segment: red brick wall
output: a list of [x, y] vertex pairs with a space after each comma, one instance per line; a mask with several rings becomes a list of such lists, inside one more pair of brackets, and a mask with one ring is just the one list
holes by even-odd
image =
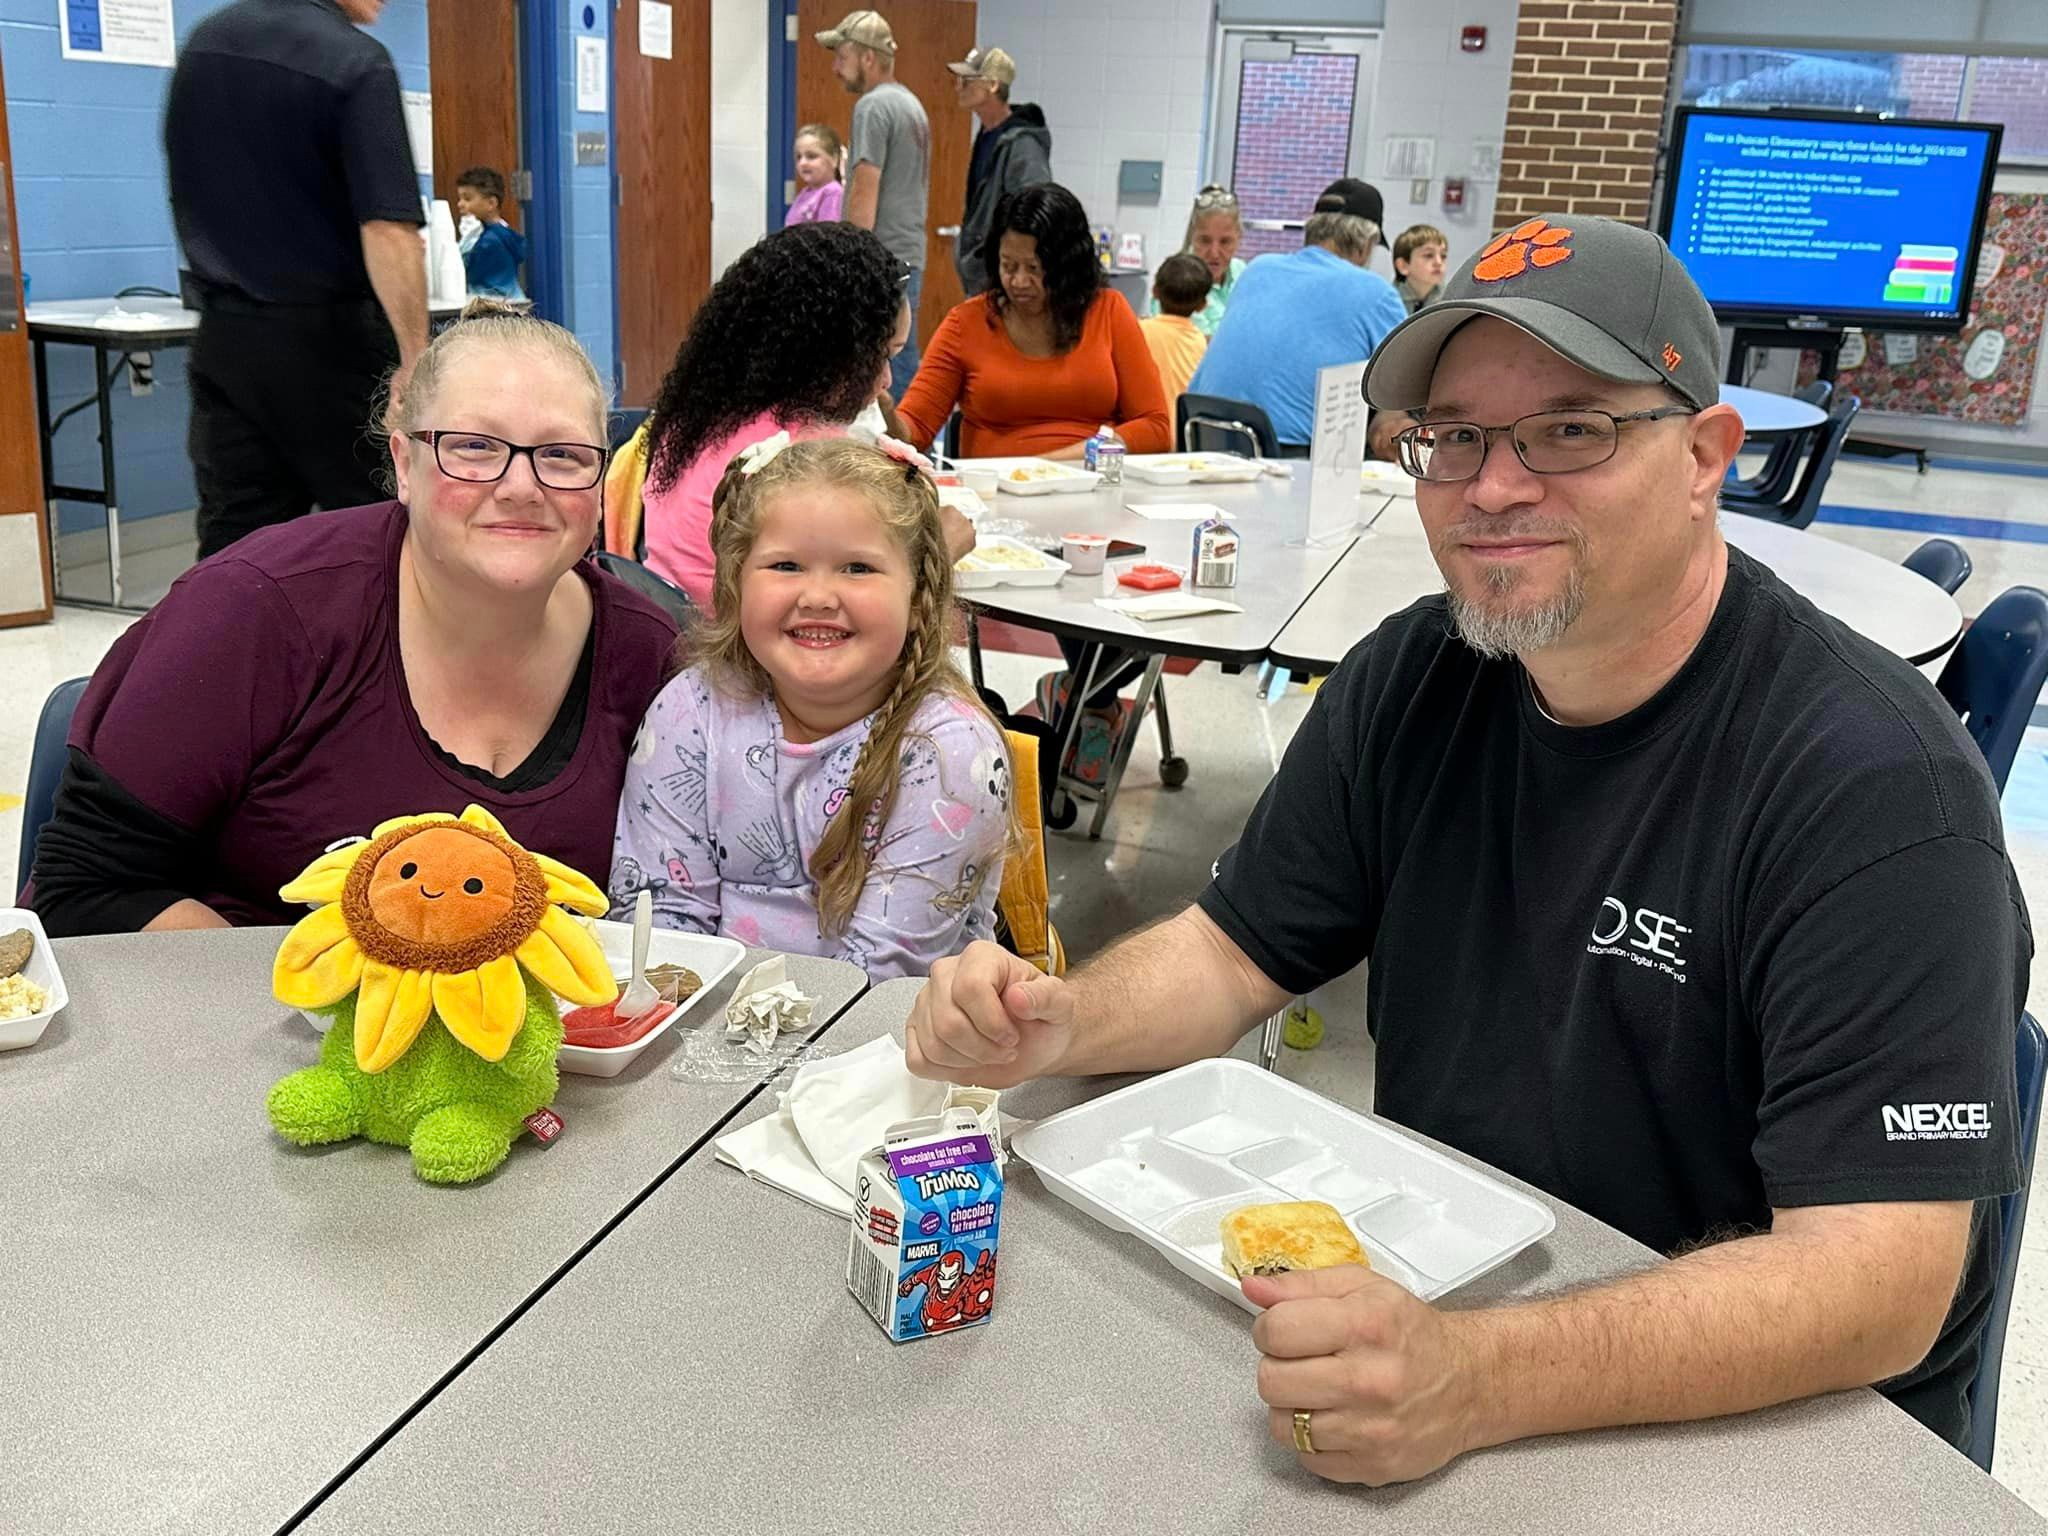
[[1651, 181], [1671, 65], [1678, 0], [1523, 0], [1519, 12], [1494, 226], [1504, 229], [1534, 214], [1556, 212], [1604, 215], [1647, 224]]

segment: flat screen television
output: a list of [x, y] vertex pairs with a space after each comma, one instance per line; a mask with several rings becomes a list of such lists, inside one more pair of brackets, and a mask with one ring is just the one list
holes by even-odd
[[1768, 111], [1682, 107], [1676, 112], [1659, 230], [1724, 323], [1757, 327], [1957, 332], [1967, 320], [2002, 129], [1998, 124], [1915, 120], [1797, 110]]

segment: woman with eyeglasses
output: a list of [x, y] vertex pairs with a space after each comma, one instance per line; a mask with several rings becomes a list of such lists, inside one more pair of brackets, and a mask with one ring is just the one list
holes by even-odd
[[[1231, 294], [1247, 263], [1236, 255], [1244, 234], [1243, 224], [1239, 203], [1230, 189], [1214, 184], [1203, 187], [1194, 200], [1181, 251], [1201, 259], [1209, 272], [1212, 284], [1205, 307], [1191, 318], [1204, 336], [1213, 336], [1223, 317]], [[1155, 300], [1151, 312], [1158, 312]]]
[[1071, 460], [1082, 458], [1085, 441], [1103, 424], [1112, 424], [1132, 454], [1168, 451], [1171, 433], [1164, 387], [1137, 319], [1124, 297], [1104, 285], [1086, 212], [1072, 191], [1046, 182], [1007, 195], [998, 206], [982, 251], [996, 286], [954, 307], [933, 336], [916, 376], [897, 410], [914, 443], [924, 447], [936, 438], [957, 405], [961, 415], [960, 453], [967, 457], [1019, 455]]
[[677, 630], [662, 610], [591, 565], [605, 461], [606, 389], [575, 339], [561, 328], [482, 300], [426, 348], [389, 426], [396, 500], [312, 516], [257, 532], [194, 568], [108, 652], [77, 707], [53, 817], [40, 836], [28, 900], [54, 935], [292, 922], [278, 889], [328, 847], [399, 815], [487, 806], [519, 841], [602, 880], [634, 733], [661, 684]]
[[[905, 295], [910, 271], [869, 231], [845, 222], [799, 224], [770, 234], [731, 263], [701, 305], [657, 396], [648, 424], [647, 477], [643, 490], [645, 562], [708, 611], [713, 606], [712, 496], [732, 456], [741, 449], [785, 429], [797, 438], [841, 433], [851, 424], [889, 431], [889, 360], [906, 346], [913, 321]], [[973, 547], [973, 526], [949, 507], [944, 528], [956, 558]], [[618, 550], [619, 534], [608, 529], [607, 544]]]

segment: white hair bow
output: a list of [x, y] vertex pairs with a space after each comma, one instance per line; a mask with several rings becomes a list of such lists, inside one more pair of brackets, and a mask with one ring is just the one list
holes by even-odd
[[791, 445], [792, 440], [789, 432], [785, 429], [745, 447], [739, 456], [742, 475], [751, 477], [769, 464]]

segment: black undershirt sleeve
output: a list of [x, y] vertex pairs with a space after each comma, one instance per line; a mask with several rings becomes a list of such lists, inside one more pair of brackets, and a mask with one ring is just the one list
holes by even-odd
[[190, 893], [183, 882], [206, 864], [207, 850], [201, 836], [143, 803], [76, 746], [71, 748], [59, 784], [52, 816], [38, 838], [32, 878], [34, 907], [51, 937], [135, 932]]

